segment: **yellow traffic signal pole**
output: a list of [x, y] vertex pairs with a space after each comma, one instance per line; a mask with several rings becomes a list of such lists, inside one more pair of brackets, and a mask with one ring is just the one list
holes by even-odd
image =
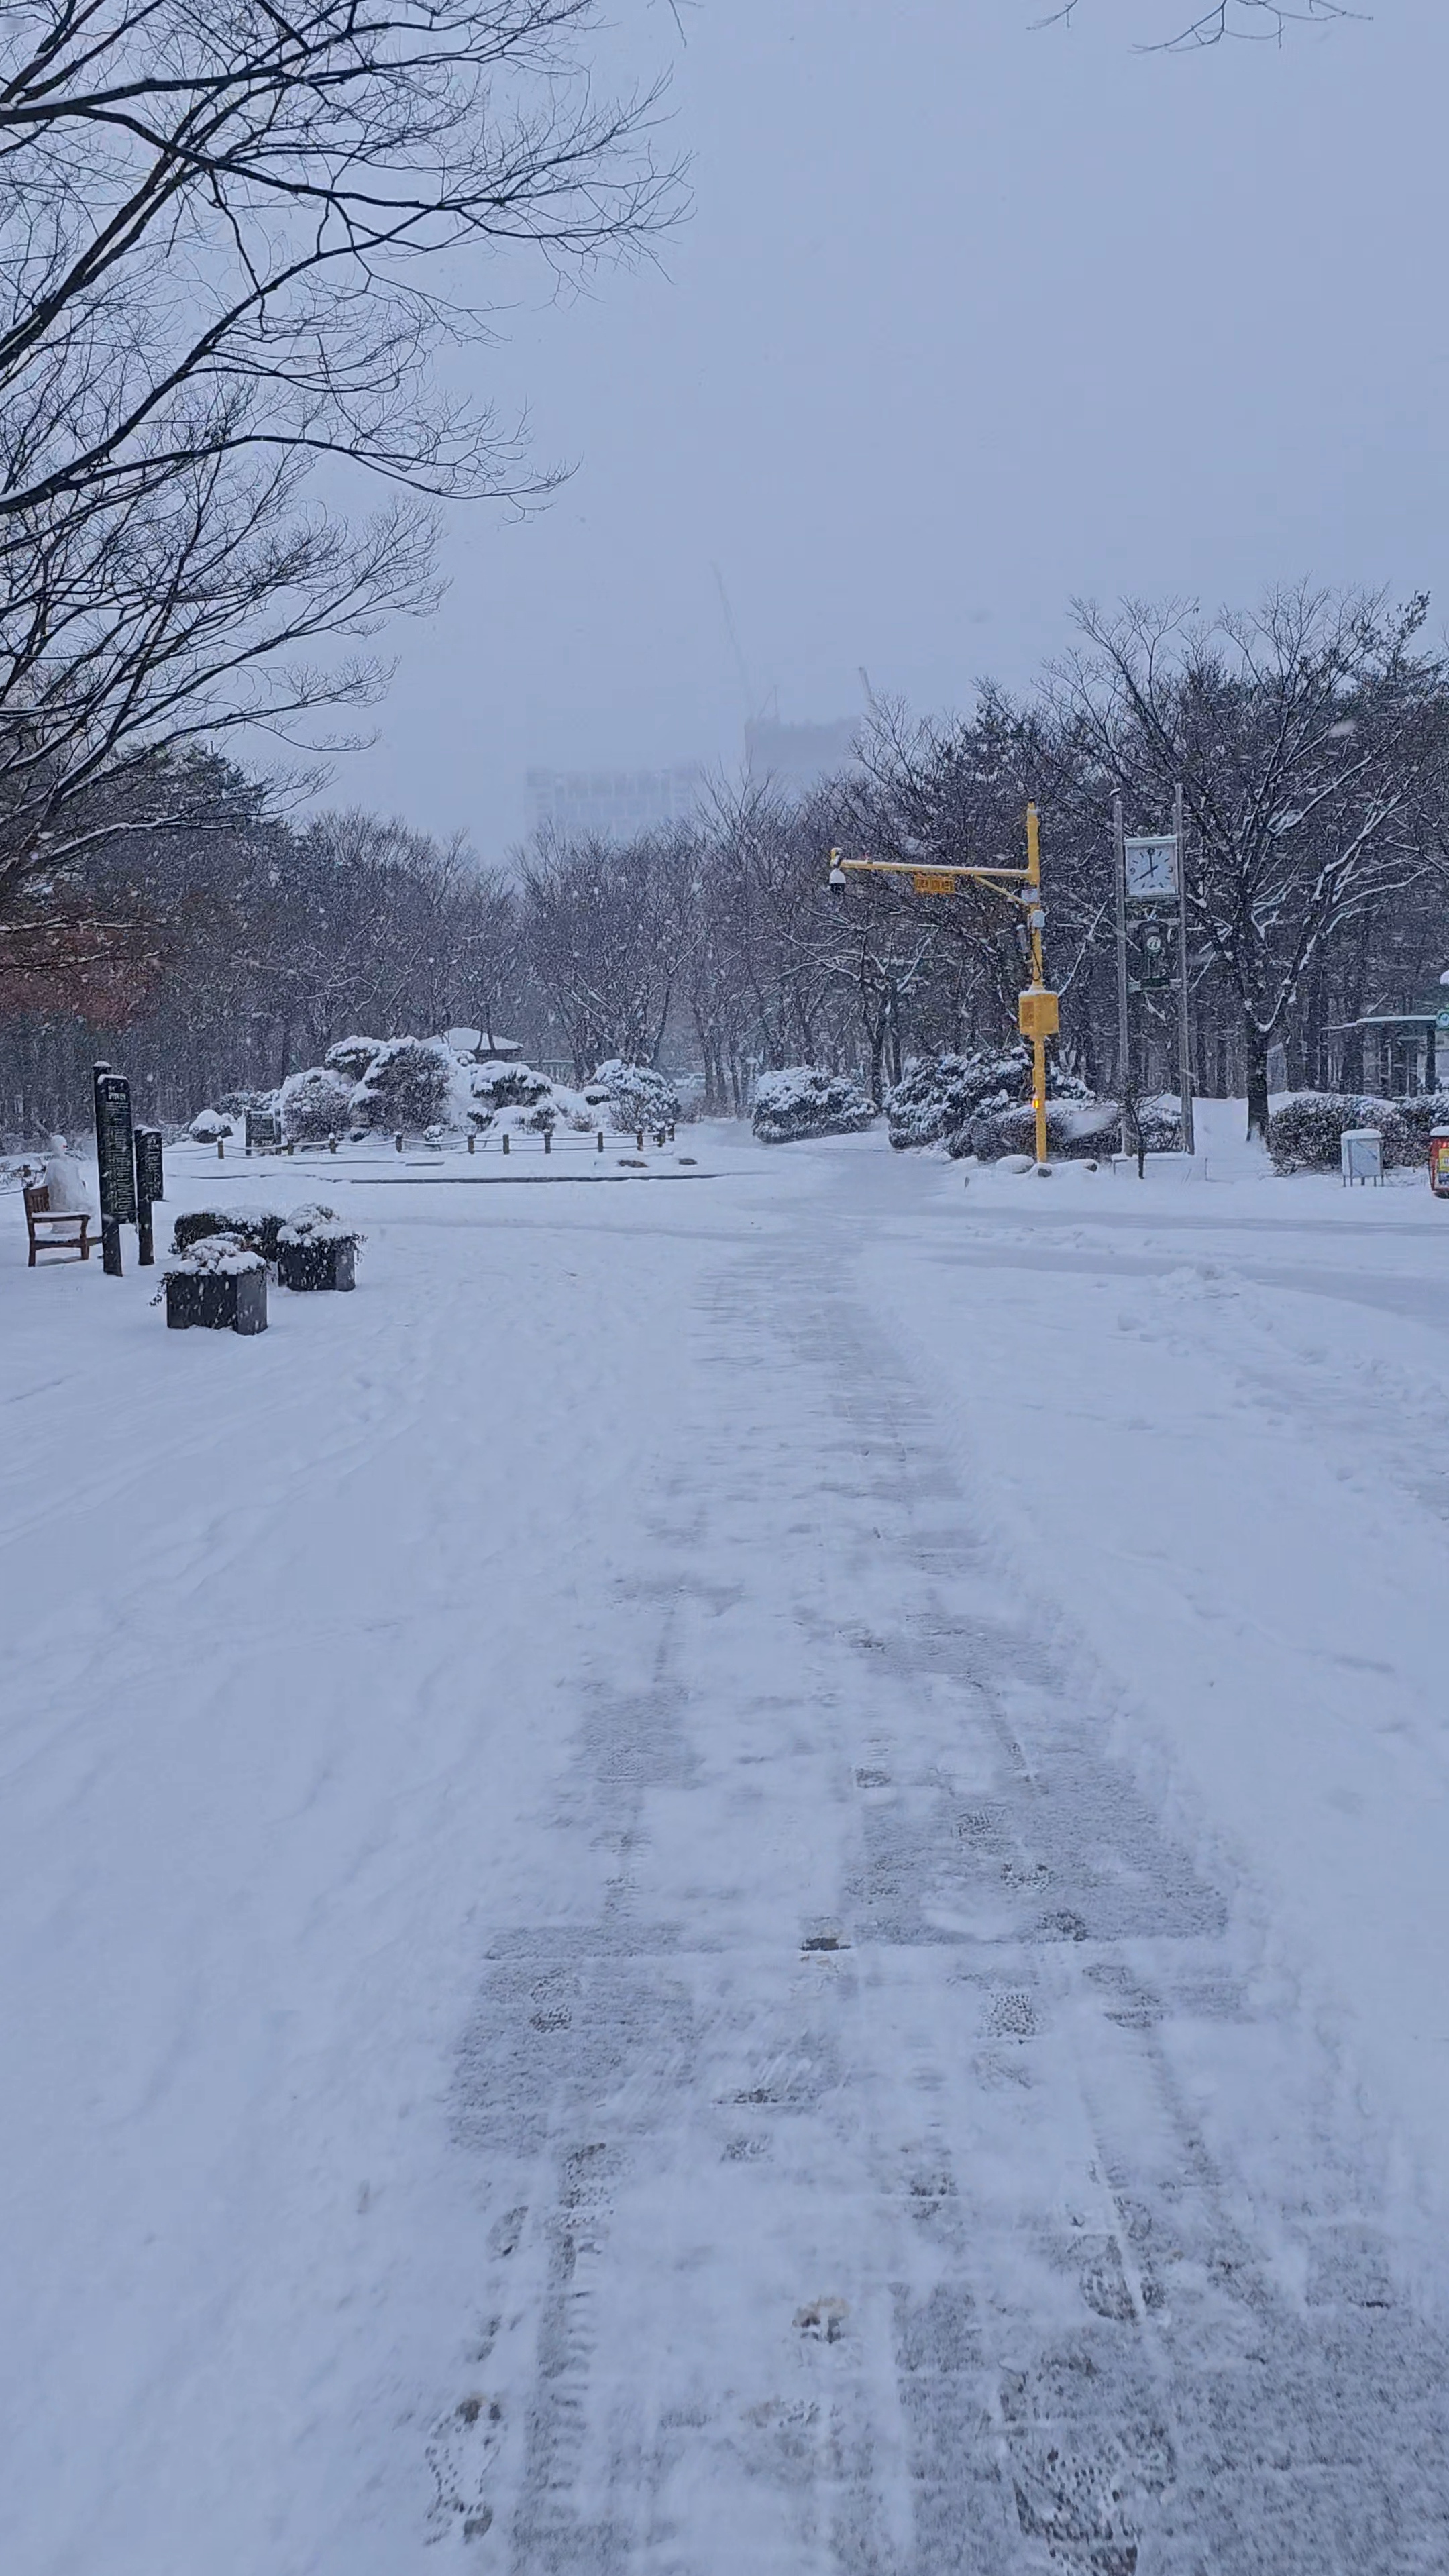
[[915, 892], [922, 895], [950, 895], [960, 883], [974, 883], [998, 892], [1020, 908], [1029, 934], [1032, 981], [1018, 998], [1018, 1026], [1033, 1048], [1033, 1104], [1037, 1163], [1047, 1162], [1046, 1085], [1046, 1039], [1057, 1034], [1059, 1026], [1059, 996], [1045, 987], [1043, 941], [1045, 913], [1041, 898], [1040, 840], [1038, 809], [1032, 802], [1026, 808], [1027, 865], [1025, 869], [987, 868], [961, 864], [921, 867], [913, 863], [866, 859], [842, 860], [838, 848], [830, 851], [829, 885], [843, 891], [850, 875], [892, 874], [912, 877]]

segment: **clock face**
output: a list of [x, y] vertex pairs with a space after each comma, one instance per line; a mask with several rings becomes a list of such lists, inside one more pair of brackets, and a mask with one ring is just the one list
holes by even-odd
[[1177, 891], [1176, 846], [1173, 836], [1156, 836], [1127, 841], [1125, 845], [1126, 893], [1132, 900], [1152, 900], [1173, 897]]

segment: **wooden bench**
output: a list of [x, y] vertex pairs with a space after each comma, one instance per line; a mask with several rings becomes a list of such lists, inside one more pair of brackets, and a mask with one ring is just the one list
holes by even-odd
[[88, 1260], [90, 1247], [89, 1228], [93, 1220], [87, 1211], [50, 1211], [48, 1185], [25, 1184], [23, 1194], [29, 1242], [29, 1267], [35, 1267], [38, 1252], [42, 1250], [58, 1253], [78, 1253], [80, 1260]]

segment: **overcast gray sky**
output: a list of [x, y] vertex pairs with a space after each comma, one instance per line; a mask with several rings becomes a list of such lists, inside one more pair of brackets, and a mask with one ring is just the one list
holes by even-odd
[[672, 69], [671, 139], [692, 155], [693, 213], [652, 268], [602, 274], [588, 297], [514, 312], [505, 347], [476, 362], [505, 404], [527, 399], [539, 453], [578, 459], [575, 477], [544, 513], [518, 525], [476, 509], [452, 516], [447, 553], [454, 584], [437, 618], [389, 638], [401, 664], [372, 749], [339, 760], [330, 800], [367, 802], [501, 856], [523, 828], [528, 766], [642, 766], [693, 758], [737, 768], [745, 705], [711, 567], [721, 565], [756, 695], [775, 689], [783, 718], [824, 719], [860, 709], [859, 672], [925, 710], [966, 703], [983, 672], [1020, 684], [1065, 641], [1071, 595], [1178, 592], [1243, 602], [1285, 576], [1430, 589], [1449, 615], [1445, 501], [1449, 271], [1449, 14], [1441, 0], [1381, 0], [1372, 19], [1177, 59], [1132, 48], [1173, 21], [1178, 0], [1080, 0], [1074, 26], [1033, 31], [1034, 0], [680, 0], [683, 43], [662, 0], [624, 29], [631, 52]]

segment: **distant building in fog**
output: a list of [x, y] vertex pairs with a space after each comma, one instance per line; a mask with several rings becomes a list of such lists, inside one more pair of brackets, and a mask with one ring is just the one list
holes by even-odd
[[690, 816], [697, 806], [704, 773], [700, 763], [687, 763], [659, 769], [566, 771], [531, 769], [526, 778], [530, 830], [550, 829], [565, 839], [591, 835], [624, 840], [663, 824]]
[[752, 718], [745, 723], [746, 769], [753, 782], [772, 781], [787, 793], [803, 794], [820, 781], [852, 764], [858, 720], [846, 719], [825, 723], [787, 723], [771, 718]]

